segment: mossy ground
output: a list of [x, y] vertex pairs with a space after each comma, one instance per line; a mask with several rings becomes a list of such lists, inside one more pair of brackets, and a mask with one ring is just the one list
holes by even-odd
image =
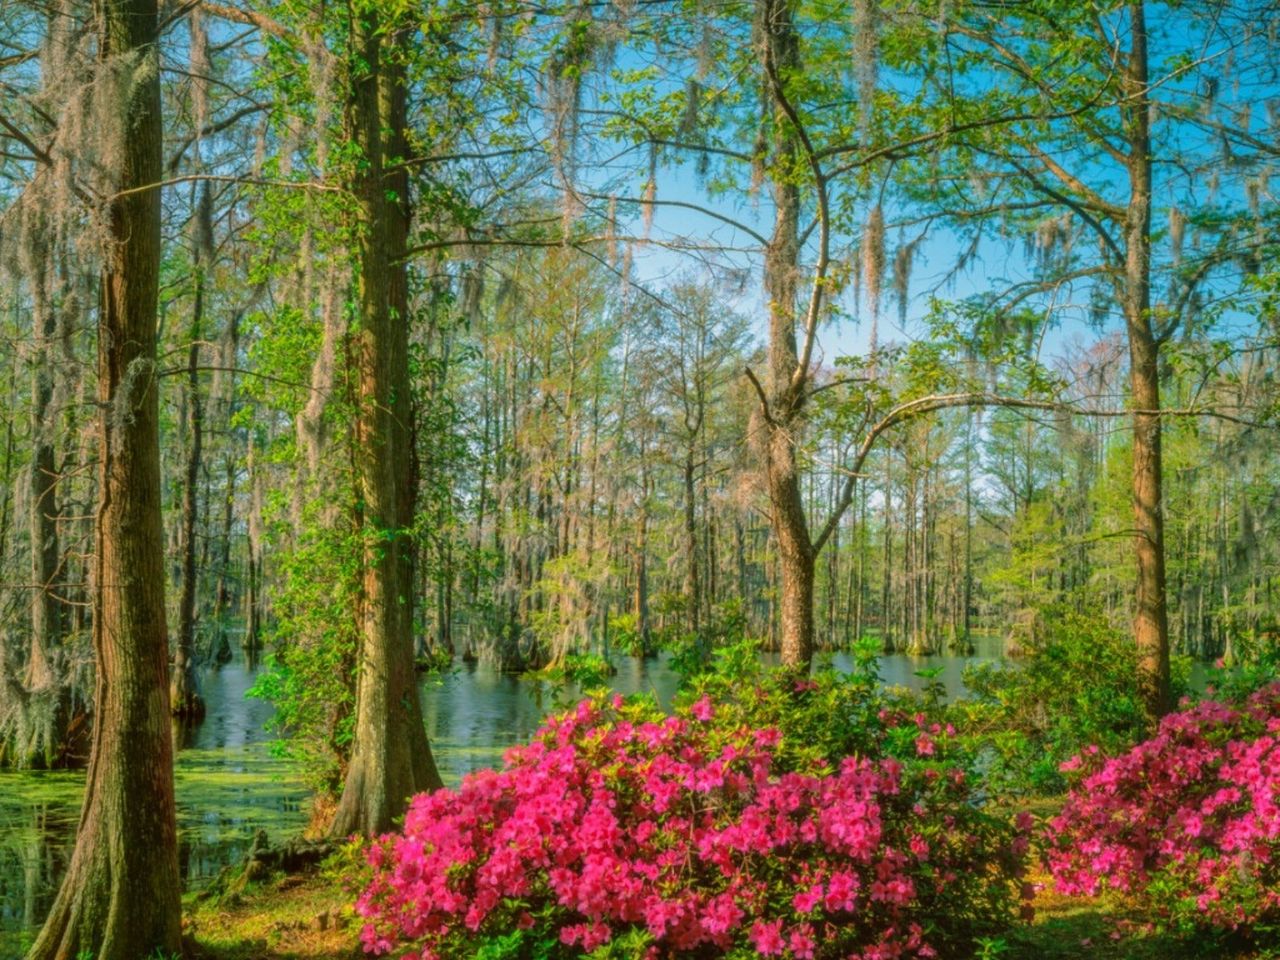
[[277, 877], [219, 901], [188, 902], [183, 923], [188, 960], [343, 960], [363, 956], [357, 937], [359, 926], [352, 907], [354, 897], [340, 882], [323, 874]]
[[[190, 960], [353, 960], [363, 956], [358, 941], [359, 920], [351, 909], [353, 894], [331, 875], [316, 874], [271, 880], [225, 903], [191, 904], [184, 924], [188, 937]], [[1208, 938], [1181, 938], [1147, 929], [1146, 919], [1119, 898], [1088, 899], [1057, 896], [1042, 875], [1033, 877], [1042, 887], [1036, 901], [1036, 920], [1030, 925], [1013, 931], [987, 949], [990, 960], [1195, 960], [1258, 960], [1280, 957], [1280, 944], [1274, 952]]]
[[1184, 937], [1155, 929], [1149, 917], [1123, 898], [1105, 895], [1095, 899], [1062, 896], [1054, 892], [1051, 880], [1047, 875], [1038, 874], [1031, 877], [1038, 889], [1035, 901], [1036, 917], [1031, 925], [1011, 931], [1004, 939], [1008, 949], [999, 956], [1004, 960], [1075, 960], [1080, 957], [1095, 960], [1260, 960], [1280, 956], [1280, 951], [1261, 950], [1257, 946], [1210, 936]]

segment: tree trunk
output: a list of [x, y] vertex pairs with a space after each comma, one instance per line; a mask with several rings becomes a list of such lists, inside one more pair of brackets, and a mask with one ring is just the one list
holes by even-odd
[[348, 113], [349, 127], [363, 158], [357, 185], [360, 217], [359, 254], [360, 325], [355, 345], [360, 401], [357, 423], [357, 460], [365, 536], [363, 592], [359, 614], [361, 631], [354, 745], [340, 802], [331, 829], [332, 836], [373, 835], [388, 831], [413, 794], [442, 786], [427, 739], [416, 683], [413, 654], [414, 549], [411, 533], [416, 513], [416, 493], [411, 483], [408, 278], [405, 265], [409, 219], [407, 174], [404, 169], [384, 173], [385, 164], [398, 162], [407, 153], [404, 142], [406, 79], [398, 56], [383, 56], [383, 45], [402, 42], [400, 33], [386, 33], [375, 12], [353, 22], [353, 48], [363, 62], [361, 74], [353, 78]]
[[51, 767], [60, 752], [67, 718], [66, 697], [54, 663], [54, 652], [61, 639], [61, 608], [55, 592], [60, 576], [60, 549], [57, 521], [57, 470], [55, 452], [55, 417], [50, 413], [53, 397], [52, 359], [56, 324], [46, 285], [46, 251], [36, 251], [37, 270], [31, 279], [36, 354], [32, 375], [32, 456], [30, 465], [29, 528], [33, 595], [31, 609], [31, 641], [25, 683], [28, 695], [51, 702], [53, 720], [36, 741], [22, 746], [33, 755], [17, 758], [20, 764], [36, 763]]
[[176, 716], [197, 717], [203, 715], [204, 708], [195, 673], [195, 607], [197, 587], [196, 536], [199, 508], [198, 489], [203, 437], [203, 413], [199, 391], [199, 369], [201, 325], [204, 303], [203, 266], [196, 252], [194, 298], [188, 357], [186, 400], [188, 415], [188, 445], [185, 469], [180, 528], [181, 584], [178, 608], [178, 636], [170, 679], [171, 708]]
[[684, 590], [687, 607], [686, 626], [691, 633], [698, 634], [701, 624], [702, 600], [697, 541], [698, 537], [695, 503], [695, 470], [693, 440], [689, 437], [683, 469], [684, 511], [684, 531], [685, 575]]
[[[212, 619], [214, 628], [222, 638], [218, 652], [229, 657], [228, 618], [232, 605], [230, 581], [232, 577], [232, 550], [238, 468], [235, 446], [229, 446], [225, 451], [222, 524], [219, 539], [219, 564]], [[216, 374], [213, 388], [219, 421], [228, 434], [233, 434], [232, 421], [234, 410], [235, 378], [234, 369], [237, 362], [240, 316], [234, 312], [229, 318], [219, 345], [219, 365], [229, 369], [220, 379]]]
[[[803, 392], [792, 380], [798, 361], [796, 330], [796, 288], [799, 254], [798, 223], [801, 197], [790, 172], [800, 166], [796, 131], [781, 104], [775, 104], [772, 167], [775, 208], [775, 227], [765, 255], [765, 284], [769, 302], [769, 343], [770, 405], [764, 412], [763, 437], [764, 471], [780, 565], [780, 627], [781, 663], [786, 667], [807, 671], [812, 662], [814, 638], [813, 597], [815, 558], [800, 488], [796, 452], [802, 421]], [[763, 0], [760, 22], [767, 48], [779, 77], [791, 77], [799, 68], [799, 45], [788, 0]]]
[[[181, 951], [178, 861], [168, 687], [156, 365], [157, 301], [161, 241], [159, 189], [145, 189], [109, 202], [99, 321], [99, 490], [94, 598], [94, 639], [97, 671], [93, 743], [75, 848], [56, 900], [28, 958], [32, 960], [70, 960], [86, 954], [98, 960], [129, 960]], [[103, 0], [97, 6], [101, 82], [127, 90], [115, 123], [99, 134], [113, 143], [102, 154], [122, 158], [114, 188], [121, 191], [159, 183], [162, 141], [157, 8], [155, 0]]]
[[1164, 544], [1158, 344], [1153, 333], [1150, 312], [1150, 279], [1152, 174], [1145, 14], [1143, 3], [1130, 4], [1131, 48], [1124, 78], [1127, 98], [1126, 125], [1130, 142], [1129, 171], [1130, 196], [1125, 224], [1126, 260], [1122, 299], [1129, 343], [1131, 392], [1134, 409], [1133, 478], [1132, 482], [1137, 573], [1135, 594], [1134, 635], [1138, 651], [1140, 691], [1146, 713], [1153, 721], [1172, 709], [1171, 699]]

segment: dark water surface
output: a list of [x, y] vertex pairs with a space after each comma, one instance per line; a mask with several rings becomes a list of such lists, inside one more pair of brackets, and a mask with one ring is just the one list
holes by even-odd
[[[201, 689], [207, 704], [207, 719], [193, 727], [177, 730], [176, 780], [182, 876], [188, 889], [198, 888], [225, 866], [242, 859], [256, 830], [265, 829], [274, 841], [297, 833], [308, 820], [308, 793], [292, 763], [273, 756], [266, 726], [273, 712], [269, 704], [244, 697], [257, 671], [241, 662], [202, 672]], [[0, 773], [0, 960], [20, 957], [51, 904], [73, 843], [83, 788], [83, 773]], [[468, 771], [497, 764], [505, 748], [530, 738], [554, 703], [551, 687], [473, 665], [460, 665], [454, 672], [422, 681], [422, 693], [428, 731], [443, 778], [452, 784]], [[999, 640], [979, 639], [977, 656], [970, 658], [885, 656], [879, 664], [886, 684], [920, 687], [919, 670], [940, 666], [940, 679], [953, 696], [963, 692], [961, 675], [966, 663], [999, 658]], [[623, 693], [648, 691], [668, 706], [677, 686], [677, 678], [665, 661], [618, 658], [613, 687]], [[838, 653], [835, 667], [849, 670], [850, 657]]]

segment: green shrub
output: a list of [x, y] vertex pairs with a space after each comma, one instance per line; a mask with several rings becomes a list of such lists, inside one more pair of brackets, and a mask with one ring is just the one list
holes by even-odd
[[[989, 775], [995, 785], [1014, 792], [1059, 793], [1067, 786], [1058, 766], [1092, 744], [1111, 754], [1141, 741], [1149, 732], [1138, 688], [1137, 652], [1130, 635], [1109, 626], [1100, 612], [1083, 612], [1058, 606], [1044, 612], [1044, 630], [1026, 646], [1024, 657], [1015, 664], [981, 663], [966, 668], [964, 679], [973, 699], [960, 705], [964, 727], [991, 759]], [[1175, 663], [1175, 691], [1179, 696], [1185, 689], [1190, 664], [1181, 659]]]

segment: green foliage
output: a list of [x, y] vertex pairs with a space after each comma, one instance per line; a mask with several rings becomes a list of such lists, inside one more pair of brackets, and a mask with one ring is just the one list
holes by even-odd
[[610, 677], [617, 672], [610, 662], [602, 656], [592, 653], [568, 654], [559, 662], [549, 666], [537, 674], [538, 678], [549, 680], [556, 684], [573, 684], [592, 691], [608, 687]]
[[652, 652], [649, 646], [651, 640], [641, 635], [637, 617], [634, 613], [610, 614], [608, 622], [608, 630], [612, 645], [619, 651], [631, 656], [647, 656]]
[[1219, 660], [1215, 662], [1209, 673], [1205, 696], [1233, 702], [1244, 700], [1250, 693], [1280, 680], [1280, 631], [1273, 625], [1268, 629], [1256, 631], [1239, 644], [1244, 648], [1243, 663], [1232, 665]]
[[[1029, 635], [1024, 659], [1013, 665], [979, 663], [965, 669], [965, 683], [976, 699], [959, 705], [976, 748], [989, 751], [992, 782], [1013, 792], [1058, 793], [1067, 787], [1058, 765], [1092, 744], [1109, 753], [1135, 744], [1148, 733], [1139, 693], [1136, 649], [1129, 635], [1108, 625], [1102, 613], [1057, 606], [1046, 609], [1040, 628]], [[1176, 661], [1174, 687], [1176, 695], [1185, 690], [1190, 666], [1186, 661]]]
[[[716, 701], [720, 722], [777, 729], [783, 734], [778, 753], [787, 769], [832, 768], [847, 756], [892, 756], [918, 762], [917, 741], [922, 729], [919, 724], [947, 729], [950, 710], [941, 700], [942, 684], [928, 684], [924, 693], [884, 686], [878, 671], [879, 641], [866, 637], [852, 647], [853, 667], [847, 672], [836, 670], [827, 662], [819, 662], [811, 676], [802, 676], [783, 668], [772, 668], [762, 662], [756, 642], [744, 640], [717, 649], [708, 669], [688, 680], [677, 703], [688, 703], [707, 695]], [[949, 764], [973, 765], [974, 758], [952, 728], [946, 734]]]
[[453, 653], [445, 647], [431, 647], [424, 653], [417, 655], [415, 665], [419, 671], [436, 674], [442, 674], [451, 670], [453, 666]]
[[755, 649], [747, 640], [747, 621], [744, 606], [740, 598], [732, 597], [712, 606], [710, 620], [696, 632], [682, 631], [677, 624], [663, 631], [660, 640], [661, 646], [672, 654], [668, 665], [686, 683], [704, 673], [717, 669], [717, 657], [721, 658], [720, 662], [734, 662], [742, 650]]
[[314, 526], [303, 542], [280, 558], [283, 581], [275, 608], [278, 617], [271, 635], [274, 650], [249, 694], [274, 703], [273, 729], [284, 737], [276, 746], [279, 753], [299, 761], [310, 785], [323, 792], [334, 792], [340, 787], [342, 772], [352, 744], [355, 700], [355, 653], [359, 645], [354, 611], [358, 601], [358, 566], [361, 553], [359, 538], [348, 528]]

